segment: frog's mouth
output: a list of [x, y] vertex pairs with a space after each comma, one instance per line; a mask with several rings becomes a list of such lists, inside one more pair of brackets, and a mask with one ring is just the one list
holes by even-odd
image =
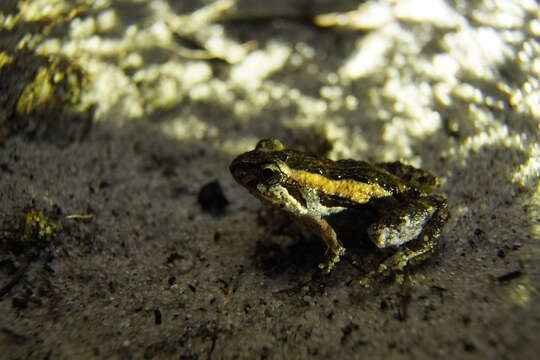
[[243, 185], [246, 188], [251, 192], [254, 193], [259, 193], [258, 186], [259, 182], [257, 178], [253, 176], [249, 176], [249, 177], [243, 179], [244, 182]]

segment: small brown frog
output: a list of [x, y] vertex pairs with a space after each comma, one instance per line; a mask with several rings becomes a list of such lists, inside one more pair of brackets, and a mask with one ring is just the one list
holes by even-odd
[[347, 160], [334, 161], [286, 148], [276, 139], [260, 140], [255, 149], [239, 156], [231, 163], [230, 170], [235, 180], [263, 203], [285, 211], [306, 228], [321, 238], [327, 244], [326, 261], [319, 267], [328, 274], [346, 251], [340, 239], [352, 233], [362, 234], [358, 238], [368, 238], [380, 249], [395, 249], [394, 254], [382, 261], [376, 272], [381, 273], [391, 270], [402, 271], [407, 265], [420, 262], [433, 253], [442, 228], [448, 218], [447, 201], [443, 196], [430, 193], [439, 186], [440, 180], [429, 172], [398, 162], [371, 164], [363, 161]]

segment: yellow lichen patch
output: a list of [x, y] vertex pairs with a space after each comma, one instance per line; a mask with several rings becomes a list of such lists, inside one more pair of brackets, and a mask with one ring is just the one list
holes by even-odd
[[36, 236], [40, 239], [46, 238], [52, 234], [59, 229], [59, 226], [53, 223], [46, 217], [42, 211], [32, 210], [24, 214], [24, 229], [23, 233], [25, 238], [32, 238]]
[[12, 63], [14, 59], [14, 58], [7, 53], [3, 51], [1, 52], [0, 53], [0, 68], [1, 68]]
[[519, 283], [512, 287], [509, 291], [509, 297], [513, 303], [521, 307], [526, 307], [530, 304], [537, 293], [537, 290], [527, 281], [523, 281], [525, 282]]
[[372, 198], [376, 198], [388, 196], [392, 194], [377, 184], [368, 184], [359, 182], [352, 180], [335, 180], [329, 179], [321, 175], [308, 172], [307, 171], [290, 169], [289, 174], [301, 187], [310, 187], [321, 191], [327, 195], [334, 196], [338, 196], [352, 201], [358, 203], [366, 203]]
[[18, 115], [29, 115], [67, 109], [73, 111], [79, 112], [82, 108], [78, 109], [77, 106], [80, 100], [82, 89], [85, 84], [85, 80], [84, 76], [78, 68], [64, 61], [60, 58], [50, 58], [48, 66], [41, 66], [37, 69], [36, 74], [32, 82], [27, 84], [19, 97], [16, 108]]
[[44, 107], [53, 99], [54, 91], [52, 76], [47, 68], [41, 67], [38, 72], [34, 81], [25, 88], [17, 104], [17, 112], [22, 115], [28, 115]]

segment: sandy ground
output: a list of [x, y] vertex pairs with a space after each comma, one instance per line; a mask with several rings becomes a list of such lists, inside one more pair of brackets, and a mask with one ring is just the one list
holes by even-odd
[[[246, 1], [216, 19], [201, 22], [189, 15], [209, 2], [187, 2], [178, 7], [163, 1], [104, 1], [80, 7], [53, 0], [6, 2], [2, 7], [0, 73], [2, 77], [0, 172], [0, 357], [4, 359], [141, 358], [217, 359], [446, 358], [530, 359], [540, 352], [540, 191], [538, 179], [540, 164], [540, 7], [533, 1], [434, 1], [368, 2], [340, 28], [321, 26], [336, 18], [312, 16], [354, 9], [358, 4], [344, 0], [334, 8], [327, 2], [276, 2], [273, 7], [256, 6], [257, 1]], [[451, 214], [436, 255], [411, 273], [411, 280], [402, 285], [390, 280], [361, 287], [359, 270], [344, 261], [328, 276], [322, 276], [317, 268], [325, 249], [321, 242], [276, 229], [260, 213], [260, 204], [231, 179], [228, 169], [229, 161], [264, 137], [276, 137], [289, 146], [327, 154], [333, 158], [355, 158], [373, 161], [403, 160], [441, 175]], [[86, 82], [67, 82], [84, 90], [69, 97], [45, 96], [46, 101], [21, 95], [40, 68], [53, 69], [49, 57], [60, 56], [86, 75]], [[21, 106], [20, 95], [35, 105]], [[18, 66], [7, 76], [5, 66]], [[52, 72], [69, 72], [59, 65]], [[196, 59], [201, 54], [218, 59]]]

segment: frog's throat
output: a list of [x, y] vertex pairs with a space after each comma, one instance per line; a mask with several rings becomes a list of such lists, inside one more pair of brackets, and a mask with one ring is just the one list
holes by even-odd
[[279, 184], [268, 186], [264, 184], [258, 184], [257, 188], [260, 199], [297, 216], [311, 216], [322, 217], [337, 213], [346, 209], [343, 207], [327, 207], [322, 204], [317, 194], [313, 189], [301, 190], [300, 195], [304, 198], [305, 207], [300, 200], [291, 195], [287, 188]]

